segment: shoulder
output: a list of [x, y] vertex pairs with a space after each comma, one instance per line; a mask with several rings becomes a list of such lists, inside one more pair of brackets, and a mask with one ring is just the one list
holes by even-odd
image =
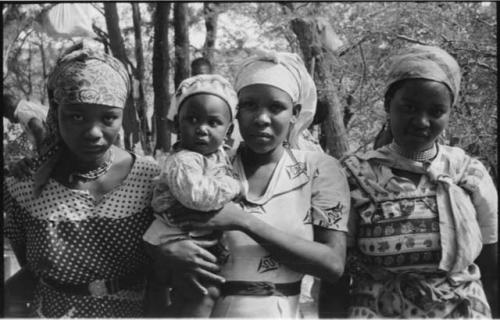
[[320, 176], [336, 180], [339, 179], [345, 179], [345, 174], [340, 161], [333, 157], [323, 152], [319, 151], [314, 151], [296, 150], [292, 150], [292, 151], [297, 160], [297, 161], [305, 163], [305, 164], [313, 174], [313, 177], [317, 177]]
[[157, 162], [152, 157], [144, 156], [134, 154], [132, 155], [135, 159], [134, 163], [132, 167], [131, 174], [138, 174], [142, 176], [149, 177], [151, 178], [158, 175], [160, 172], [160, 168]]
[[22, 202], [33, 197], [33, 190], [34, 182], [32, 178], [19, 180], [13, 177], [8, 177], [4, 179], [4, 197], [9, 196], [19, 202]]
[[337, 167], [341, 167], [339, 160], [325, 153], [320, 151], [316, 151], [302, 150], [293, 149], [292, 151], [294, 155], [297, 159], [299, 161], [305, 162], [310, 165], [317, 167], [332, 166]]

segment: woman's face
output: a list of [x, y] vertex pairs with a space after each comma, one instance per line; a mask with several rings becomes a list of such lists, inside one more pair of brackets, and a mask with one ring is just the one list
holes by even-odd
[[61, 137], [68, 149], [79, 159], [84, 162], [98, 162], [104, 158], [106, 152], [111, 146], [116, 139], [122, 124], [123, 108], [112, 107], [94, 104], [88, 104], [82, 103], [76, 104], [60, 105], [58, 109], [58, 124]]
[[197, 94], [186, 99], [181, 105], [178, 116], [178, 128], [180, 136], [180, 144], [182, 148], [186, 149], [206, 155], [214, 152], [222, 145], [231, 124], [231, 115], [229, 107], [225, 101], [215, 95], [209, 94]]
[[259, 84], [255, 84], [243, 88], [238, 92], [239, 108], [237, 117], [241, 135], [247, 146], [256, 153], [262, 154], [271, 152], [281, 147], [287, 136], [292, 119], [296, 118], [300, 110], [300, 106], [294, 107], [290, 95], [282, 90], [272, 86]]
[[452, 99], [450, 91], [447, 86], [442, 83], [434, 81], [422, 79], [405, 80], [402, 85], [394, 94], [388, 105], [391, 125], [391, 129], [394, 139], [399, 146], [408, 150], [415, 151], [422, 151], [430, 148], [433, 144], [441, 132], [447, 127], [452, 105]]

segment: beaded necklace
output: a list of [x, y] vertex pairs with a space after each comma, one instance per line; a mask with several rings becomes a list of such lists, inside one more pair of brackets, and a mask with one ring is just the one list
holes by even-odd
[[108, 160], [105, 161], [96, 168], [86, 172], [72, 172], [69, 176], [69, 182], [72, 183], [76, 180], [79, 180], [84, 182], [91, 181], [95, 180], [107, 173], [111, 167], [113, 163], [114, 157], [113, 149], [109, 149], [109, 155]]
[[404, 157], [412, 160], [418, 162], [424, 162], [429, 161], [436, 157], [438, 151], [436, 143], [434, 143], [432, 147], [426, 150], [415, 152], [407, 152], [402, 149], [397, 143], [393, 141], [389, 146], [390, 149], [394, 152]]

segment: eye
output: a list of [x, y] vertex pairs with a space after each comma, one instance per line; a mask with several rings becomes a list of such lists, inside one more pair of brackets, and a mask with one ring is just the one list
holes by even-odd
[[432, 111], [431, 114], [433, 117], [438, 118], [442, 116], [446, 113], [444, 110], [440, 109], [436, 109]]
[[198, 118], [194, 116], [189, 116], [185, 119], [190, 123], [195, 124], [199, 122]]
[[108, 115], [104, 116], [104, 123], [107, 125], [112, 125], [118, 118], [118, 116], [114, 115]]
[[251, 101], [243, 101], [238, 104], [238, 109], [241, 110], [253, 110], [257, 108], [258, 107], [257, 104]]
[[405, 112], [414, 112], [416, 109], [413, 105], [409, 104], [404, 104], [401, 106], [401, 110], [403, 110]]
[[77, 121], [83, 121], [84, 117], [82, 115], [78, 114], [73, 114], [70, 116], [72, 120]]
[[278, 113], [282, 111], [286, 110], [286, 106], [281, 103], [277, 102], [273, 102], [275, 103], [272, 103], [270, 107], [269, 106], [270, 111], [274, 113]]
[[222, 121], [221, 121], [218, 119], [210, 119], [208, 122], [208, 124], [212, 127], [214, 127], [222, 125]]

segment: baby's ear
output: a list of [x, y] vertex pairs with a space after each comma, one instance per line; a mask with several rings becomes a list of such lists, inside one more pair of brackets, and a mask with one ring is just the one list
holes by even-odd
[[232, 136], [231, 135], [234, 129], [234, 125], [232, 122], [228, 127], [226, 134], [226, 137]]

